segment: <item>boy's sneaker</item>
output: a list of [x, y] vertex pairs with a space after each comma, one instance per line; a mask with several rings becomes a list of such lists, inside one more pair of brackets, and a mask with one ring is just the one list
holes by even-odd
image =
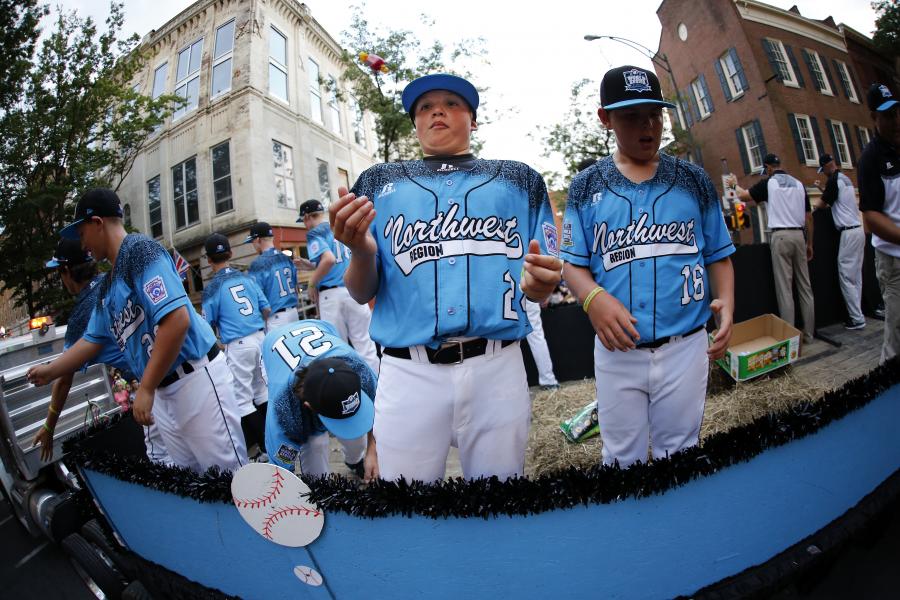
[[884, 304], [880, 305], [874, 309], [874, 316], [878, 318], [883, 320], [885, 317], [885, 309]]
[[361, 479], [365, 477], [364, 459], [356, 463], [352, 464], [344, 462], [348, 469]]
[[860, 322], [856, 323], [848, 320], [844, 324], [844, 328], [848, 330], [860, 330], [866, 327], [866, 323], [864, 320]]

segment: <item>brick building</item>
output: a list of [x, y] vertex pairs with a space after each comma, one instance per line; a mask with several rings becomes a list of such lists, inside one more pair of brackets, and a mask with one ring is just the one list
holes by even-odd
[[891, 64], [876, 54], [869, 39], [848, 27], [836, 25], [831, 16], [824, 20], [806, 18], [794, 7], [787, 11], [753, 0], [663, 0], [657, 11], [662, 28], [658, 50], [670, 63], [672, 74], [656, 66], [665, 94], [678, 98], [678, 118], [683, 128], [689, 131], [695, 147], [691, 159], [704, 165], [721, 191], [722, 158], [744, 188], [756, 183], [765, 153], [773, 152], [781, 158], [783, 168], [809, 186], [811, 197], [819, 193], [813, 186], [820, 154], [831, 153], [848, 176], [856, 181], [856, 159], [872, 134], [871, 118], [865, 104], [865, 92], [872, 81], [893, 74]]

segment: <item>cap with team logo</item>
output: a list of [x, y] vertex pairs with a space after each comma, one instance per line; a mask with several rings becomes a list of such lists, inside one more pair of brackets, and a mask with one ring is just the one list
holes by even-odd
[[337, 437], [343, 439], [356, 439], [371, 430], [374, 419], [374, 405], [370, 397], [362, 390], [360, 377], [344, 359], [324, 357], [312, 361], [307, 369], [302, 390], [303, 401], [307, 402], [316, 413], [326, 428]]
[[763, 166], [759, 174], [764, 176], [766, 173], [766, 165], [776, 166], [776, 167], [780, 165], [780, 159], [776, 154], [770, 153], [764, 157], [763, 162]]
[[455, 93], [464, 99], [473, 113], [473, 120], [476, 120], [476, 112], [479, 105], [479, 95], [475, 86], [465, 79], [454, 75], [446, 74], [432, 74], [415, 79], [406, 86], [402, 93], [402, 103], [405, 111], [412, 117], [412, 111], [417, 99], [428, 92], [436, 90], [445, 90]]
[[299, 217], [296, 222], [302, 222], [305, 216], [319, 212], [324, 212], [325, 210], [324, 206], [321, 201], [314, 199], [310, 199], [301, 204], [299, 211]]
[[113, 190], [105, 188], [94, 188], [86, 191], [79, 199], [76, 208], [73, 222], [63, 228], [60, 232], [61, 237], [72, 239], [78, 239], [78, 226], [83, 222], [93, 217], [122, 217], [123, 213], [119, 197]]
[[205, 241], [205, 250], [207, 255], [219, 254], [231, 250], [229, 239], [224, 235], [219, 233], [212, 233]]
[[44, 264], [48, 268], [57, 268], [61, 266], [75, 266], [93, 261], [91, 254], [82, 249], [80, 241], [64, 238], [59, 240], [52, 258]]
[[890, 88], [886, 84], [873, 83], [870, 87], [867, 94], [867, 105], [871, 111], [883, 112], [892, 108], [899, 103], [896, 99]]
[[820, 156], [819, 161], [819, 168], [817, 169], [817, 173], [824, 173], [824, 167], [830, 162], [834, 160], [832, 155], [825, 153]]
[[608, 70], [604, 75], [600, 85], [601, 107], [606, 110], [612, 110], [640, 104], [650, 104], [663, 106], [669, 108], [675, 108], [675, 105], [667, 101], [663, 100], [660, 83], [656, 75], [651, 71], [628, 65]]
[[251, 226], [249, 234], [243, 243], [249, 243], [255, 239], [259, 238], [272, 237], [274, 236], [271, 226], [265, 222], [258, 222]]

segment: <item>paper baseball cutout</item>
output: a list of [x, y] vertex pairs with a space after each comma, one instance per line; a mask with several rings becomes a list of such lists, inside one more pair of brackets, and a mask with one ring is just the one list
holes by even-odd
[[319, 536], [324, 524], [324, 514], [315, 504], [308, 502], [309, 488], [300, 478], [286, 469], [269, 463], [249, 463], [234, 473], [231, 486], [233, 501], [243, 519], [256, 531], [266, 539], [284, 546], [295, 547], [306, 546]]
[[300, 581], [308, 585], [316, 587], [320, 586], [323, 582], [323, 578], [316, 570], [304, 565], [299, 565], [294, 568], [294, 573]]

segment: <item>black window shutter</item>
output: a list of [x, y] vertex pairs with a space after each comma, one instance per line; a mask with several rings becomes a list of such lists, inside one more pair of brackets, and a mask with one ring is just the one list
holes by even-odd
[[825, 153], [824, 145], [822, 139], [817, 120], [815, 117], [811, 116], [809, 118], [812, 125], [813, 132], [819, 156]]
[[695, 122], [699, 122], [701, 120], [701, 116], [698, 105], [696, 100], [696, 96], [693, 89], [693, 85], [691, 84], [688, 89], [688, 101], [691, 107]]
[[831, 74], [827, 59], [820, 56], [822, 68], [825, 76], [828, 81], [833, 94], [836, 96], [838, 92]]
[[[845, 97], [849, 99], [850, 98], [850, 94], [846, 84], [844, 83], [844, 79], [840, 76], [841, 70], [837, 60], [833, 58], [833, 64], [836, 72], [841, 83], [841, 87], [843, 90]], [[835, 95], [837, 92], [835, 89]]]
[[679, 102], [682, 109], [682, 113], [685, 119], [687, 127], [690, 128], [693, 124], [693, 120], [691, 111], [687, 97], [691, 92], [689, 87], [685, 92], [682, 92], [681, 96], [682, 96]]
[[726, 76], [724, 72], [720, 63], [720, 61], [717, 57], [714, 61], [714, 65], [715, 71], [720, 81], [721, 86], [726, 100], [726, 102], [731, 102], [732, 98], [731, 92], [728, 84], [726, 80]]
[[856, 166], [856, 158], [855, 154], [851, 140], [849, 126], [845, 123], [843, 123], [842, 126], [846, 143], [850, 156], [851, 165]]
[[753, 125], [755, 129], [759, 145], [760, 151], [761, 156], [764, 157], [768, 153], [761, 125], [758, 119], [753, 121]]
[[773, 73], [778, 81], [783, 81], [781, 75], [772, 47], [772, 42], [767, 39], [762, 39], [762, 45]]
[[815, 74], [812, 63], [813, 59], [809, 52], [805, 49], [801, 49], [802, 54], [808, 70], [810, 74], [811, 82], [820, 92], [821, 90], [818, 85], [818, 81], [815, 76]]
[[795, 115], [792, 112], [787, 115], [789, 121], [789, 125], [793, 136], [798, 158], [801, 164], [805, 164], [805, 158], [797, 124]]
[[742, 64], [734, 47], [732, 47], [728, 50], [737, 71], [738, 77], [742, 87], [742, 89], [747, 90], [749, 87]]
[[861, 153], [865, 150], [865, 145], [860, 126], [855, 126], [856, 135], [860, 150]]
[[704, 74], [700, 74], [699, 81], [705, 95], [706, 103], [708, 110], [710, 113], [714, 112], [714, 107], [711, 96], [710, 90], [707, 84]]
[[805, 87], [805, 82], [792, 49], [790, 45], [784, 45], [784, 47], [794, 71], [795, 75], [797, 79], [797, 82], [800, 87]]
[[840, 165], [841, 161], [840, 153], [838, 149], [837, 142], [834, 133], [833, 126], [833, 122], [829, 119], [825, 118], [825, 124], [827, 129], [833, 150], [833, 155], [835, 158], [837, 163]]
[[745, 175], [750, 175], [751, 167], [743, 135], [742, 128], [735, 129], [737, 143]]

